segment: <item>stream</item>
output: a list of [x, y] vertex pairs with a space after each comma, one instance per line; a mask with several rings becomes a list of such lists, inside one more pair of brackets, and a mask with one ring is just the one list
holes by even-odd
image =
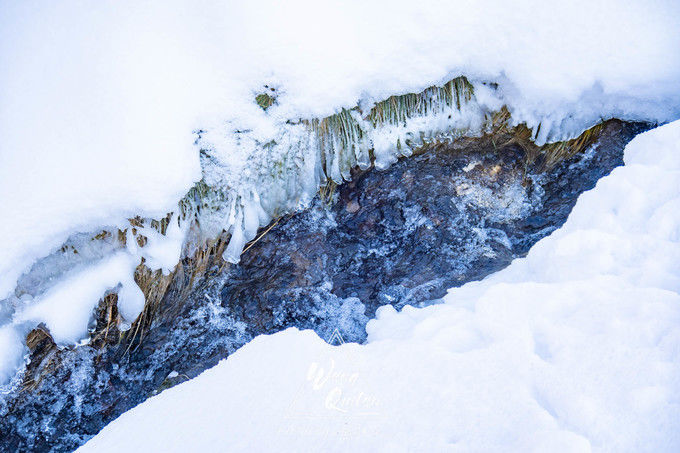
[[312, 330], [329, 341], [336, 330], [345, 342], [363, 342], [366, 338], [365, 326], [381, 305], [390, 304], [400, 309], [406, 305], [421, 306], [437, 303], [449, 288], [483, 278], [507, 266], [513, 259], [527, 255], [531, 246], [564, 224], [579, 195], [623, 162], [623, 148], [645, 125], [609, 120], [595, 145], [545, 171], [539, 160], [528, 165], [524, 150], [516, 144], [498, 148], [492, 139], [465, 139], [402, 159], [385, 170], [354, 170], [351, 181], [317, 197], [308, 209], [279, 219], [248, 246], [237, 266], [222, 263], [217, 248], [204, 259], [205, 270], [196, 276], [196, 260], [183, 259], [151, 320], [137, 336], [121, 338], [115, 327], [107, 330], [102, 340], [105, 312], [102, 303], [94, 315], [93, 340], [87, 345], [60, 349], [38, 332], [30, 339], [31, 361], [26, 372], [31, 384], [0, 397], [0, 445], [4, 451], [70, 451], [80, 446], [120, 414], [163, 390], [195, 376], [224, 359], [257, 335], [274, 333], [289, 327]]

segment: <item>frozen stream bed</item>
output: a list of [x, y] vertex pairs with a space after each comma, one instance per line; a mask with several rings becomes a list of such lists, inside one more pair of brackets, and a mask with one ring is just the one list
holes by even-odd
[[325, 192], [305, 211], [279, 219], [246, 250], [238, 265], [223, 264], [219, 245], [208, 252], [201, 264], [206, 269], [195, 279], [197, 260], [185, 259], [143, 333], [120, 342], [115, 326], [103, 332], [105, 312], [100, 304], [90, 344], [73, 348], [57, 349], [48, 337], [36, 334], [31, 345], [32, 355], [23, 387], [0, 397], [0, 429], [3, 445], [10, 450], [70, 450], [85, 442], [120, 414], [169, 387], [196, 376], [256, 337], [294, 327], [314, 330], [321, 338], [334, 342], [366, 342], [366, 325], [382, 305], [420, 307], [438, 303], [448, 289], [481, 279], [509, 265], [512, 260], [526, 255], [531, 246], [563, 225], [579, 195], [623, 162], [623, 148], [645, 125], [609, 121], [594, 146], [546, 171], [539, 160], [528, 165], [524, 150], [516, 144], [503, 145], [490, 139], [465, 139], [400, 160], [385, 170], [354, 171], [351, 182]]

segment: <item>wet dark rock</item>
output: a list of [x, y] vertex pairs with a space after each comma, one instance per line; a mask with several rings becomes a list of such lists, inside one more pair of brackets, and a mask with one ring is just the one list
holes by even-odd
[[37, 387], [45, 373], [52, 369], [54, 361], [57, 351], [57, 347], [49, 331], [42, 322], [36, 328], [29, 332], [26, 338], [26, 344], [30, 352], [30, 360], [26, 367], [23, 383], [24, 390], [31, 390]]
[[121, 334], [118, 328], [119, 317], [117, 304], [119, 296], [115, 293], [109, 293], [99, 301], [94, 313], [94, 324], [91, 337], [90, 346], [98, 348], [102, 347], [108, 344], [114, 344], [118, 343]]
[[16, 391], [0, 398], [0, 445], [3, 451], [70, 451], [83, 443], [114, 418], [160, 391], [198, 375], [259, 334], [273, 333], [291, 326], [313, 330], [328, 340], [336, 329], [346, 341], [364, 341], [366, 324], [381, 304], [396, 306], [433, 304], [449, 288], [486, 277], [527, 253], [530, 247], [564, 223], [579, 194], [593, 187], [598, 179], [622, 163], [623, 147], [643, 126], [610, 121], [592, 149], [541, 173], [540, 161], [528, 166], [519, 145], [496, 149], [491, 141], [468, 140], [456, 146], [442, 147], [400, 161], [384, 171], [355, 172], [351, 182], [337, 188], [331, 205], [318, 198], [308, 210], [282, 219], [244, 253], [239, 265], [227, 266], [219, 259], [223, 246], [215, 245], [201, 262], [200, 278], [196, 276], [197, 259], [184, 259], [170, 281], [168, 290], [139, 334], [122, 337], [109, 321], [117, 316], [111, 296], [98, 306], [91, 345], [59, 351], [43, 336], [36, 332], [31, 363], [43, 363], [45, 350], [51, 351], [57, 367], [37, 368], [41, 376], [31, 391]]
[[49, 331], [43, 323], [40, 323], [36, 328], [29, 332], [26, 339], [26, 344], [30, 351], [32, 359], [36, 361], [45, 357], [50, 351], [56, 347], [53, 339]]

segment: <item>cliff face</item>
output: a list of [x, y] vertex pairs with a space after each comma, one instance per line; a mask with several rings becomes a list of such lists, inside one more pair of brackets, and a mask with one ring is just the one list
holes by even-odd
[[431, 145], [383, 170], [351, 168], [349, 182], [336, 187], [330, 183], [305, 211], [279, 217], [248, 243], [238, 265], [221, 260], [229, 238], [225, 234], [190, 251], [169, 276], [140, 265], [134, 278], [147, 296], [142, 317], [124, 334], [117, 329], [117, 294], [104, 296], [96, 310], [90, 344], [59, 350], [43, 328], [30, 333], [31, 362], [25, 373], [23, 387], [0, 399], [0, 434], [7, 449], [66, 450], [77, 447], [117, 416], [155, 393], [201, 373], [257, 335], [293, 326], [312, 329], [326, 339], [337, 329], [346, 341], [363, 341], [365, 324], [381, 304], [397, 306], [431, 304], [449, 288], [483, 277], [508, 265], [513, 258], [525, 255], [531, 246], [564, 223], [579, 194], [593, 187], [596, 181], [622, 163], [623, 146], [644, 126], [610, 120], [586, 141], [593, 144], [587, 150], [548, 165], [544, 154], [519, 134], [498, 130], [494, 135]]

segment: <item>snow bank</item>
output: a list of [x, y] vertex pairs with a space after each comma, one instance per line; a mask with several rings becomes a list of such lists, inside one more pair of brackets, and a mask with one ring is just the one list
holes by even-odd
[[53, 251], [75, 231], [95, 231], [102, 225], [125, 225], [127, 218], [135, 215], [162, 216], [176, 209], [177, 202], [201, 175], [197, 153], [192, 144], [197, 108], [187, 87], [196, 80], [182, 35], [173, 33], [181, 24], [180, 11], [164, 11], [149, 4], [108, 2], [94, 4], [72, 1], [49, 4], [37, 1], [19, 2], [3, 2], [0, 17], [0, 143], [0, 298], [7, 296], [18, 278], [36, 259]]
[[[440, 114], [381, 129], [369, 138], [387, 163], [394, 139], [437, 125], [478, 130], [482, 116], [507, 104], [514, 122], [528, 122], [539, 142], [572, 136], [604, 117], [666, 121], [680, 117], [680, 26], [680, 5], [672, 0], [630, 2], [624, 7], [614, 0], [561, 2], [447, 1], [364, 2], [358, 0], [322, 3], [308, 1], [200, 2], [68, 1], [56, 2], [4, 1], [0, 15], [0, 299], [11, 295], [19, 278], [38, 259], [54, 252], [72, 233], [97, 231], [101, 225], [124, 226], [130, 216], [159, 217], [177, 209], [177, 202], [202, 175], [220, 193], [213, 208], [223, 214], [203, 223], [213, 231], [229, 230], [233, 237], [224, 259], [236, 261], [245, 242], [276, 213], [299, 206], [316, 193], [321, 159], [298, 120], [324, 117], [357, 106], [367, 112], [375, 102], [393, 95], [419, 91], [465, 74], [474, 86], [474, 100], [452, 121]], [[274, 87], [277, 101], [265, 112], [255, 104], [255, 95]], [[0, 325], [7, 325], [17, 313], [14, 303], [0, 301]], [[195, 140], [210, 153], [201, 162]], [[167, 269], [171, 252], [158, 264]], [[365, 154], [358, 153], [357, 163], [365, 162]], [[69, 267], [59, 274], [75, 272]]]
[[670, 452], [680, 450], [680, 274], [680, 120], [636, 137], [625, 149], [626, 166], [617, 168], [591, 191], [582, 195], [564, 227], [532, 248], [528, 256], [491, 277], [450, 291], [443, 304], [417, 309], [408, 306], [399, 314], [390, 306], [382, 307], [368, 326], [368, 344], [331, 347], [312, 332], [292, 329], [269, 336], [259, 336], [213, 369], [150, 400], [118, 418], [79, 451], [155, 450], [174, 451], [221, 449], [231, 451], [636, 451]]

